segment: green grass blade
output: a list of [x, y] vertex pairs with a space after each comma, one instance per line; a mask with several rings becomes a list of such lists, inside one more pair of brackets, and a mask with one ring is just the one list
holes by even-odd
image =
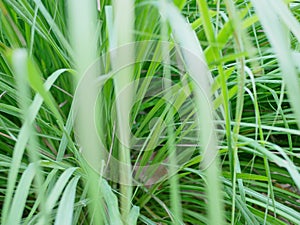
[[10, 225], [21, 224], [21, 218], [26, 204], [26, 200], [29, 194], [31, 184], [35, 175], [35, 166], [34, 164], [30, 164], [27, 168], [22, 175], [22, 176], [15, 192], [14, 198], [10, 209], [8, 217], [7, 222], [3, 223], [4, 224]]
[[62, 196], [62, 198], [59, 205], [55, 221], [55, 225], [62, 225], [60, 224], [68, 225], [72, 225], [73, 223], [73, 218], [74, 204], [76, 191], [76, 187], [79, 180], [79, 177], [76, 177], [72, 179], [67, 186]]
[[[103, 196], [105, 200], [107, 207], [108, 215], [110, 223], [111, 224], [121, 225], [123, 224], [120, 212], [119, 213], [118, 201], [117, 197], [115, 195], [106, 180], [102, 179], [101, 181], [102, 185], [102, 190]], [[132, 223], [127, 223], [130, 224]], [[134, 224], [133, 222], [132, 224]]]
[[128, 224], [132, 224], [133, 225], [137, 224], [137, 221], [140, 215], [140, 208], [137, 206], [133, 206], [130, 211], [128, 218]]
[[[162, 48], [163, 62], [164, 66], [163, 71], [164, 78], [164, 83], [163, 83], [165, 90], [170, 90], [166, 92], [165, 96], [168, 106], [167, 105], [168, 112], [166, 116], [166, 120], [167, 132], [168, 138], [167, 145], [169, 160], [168, 171], [170, 178], [169, 177], [170, 189], [170, 202], [173, 218], [174, 216], [173, 223], [177, 225], [183, 224], [182, 215], [182, 208], [180, 192], [179, 179], [178, 175], [176, 171], [178, 167], [176, 146], [175, 142], [176, 138], [176, 135], [174, 131], [174, 117], [173, 119], [175, 108], [173, 107], [174, 101], [172, 97], [173, 93], [170, 91], [172, 86], [170, 63], [171, 62], [169, 48], [170, 50], [169, 37], [168, 24], [164, 17], [162, 17], [161, 26], [161, 40], [167, 42], [163, 44]], [[164, 3], [163, 6], [167, 6]]]
[[[221, 190], [221, 185], [219, 179], [220, 174], [217, 153], [216, 135], [215, 137], [214, 132], [212, 113], [212, 108], [209, 103], [211, 96], [210, 84], [211, 80], [210, 73], [208, 70], [200, 44], [192, 30], [186, 23], [174, 6], [168, 3], [160, 3], [159, 6], [162, 16], [166, 17], [172, 29], [173, 33], [175, 39], [183, 50], [184, 61], [188, 71], [195, 84], [194, 88], [195, 88], [194, 92], [199, 105], [197, 118], [200, 122], [201, 126], [206, 128], [206, 132], [201, 132], [200, 136], [201, 138], [200, 145], [205, 146], [202, 153], [204, 156], [203, 165], [207, 175], [207, 191], [208, 205], [207, 207], [210, 224], [225, 224], [224, 218], [223, 203]], [[163, 11], [162, 9], [168, 9]]]

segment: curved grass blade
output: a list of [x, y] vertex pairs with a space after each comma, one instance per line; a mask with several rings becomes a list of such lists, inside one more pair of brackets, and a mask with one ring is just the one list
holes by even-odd
[[35, 166], [32, 162], [27, 168], [22, 175], [22, 176], [16, 190], [12, 204], [9, 213], [8, 217], [7, 222], [3, 223], [4, 224], [10, 225], [21, 224], [21, 219], [23, 212], [25, 208], [26, 200], [29, 193], [30, 187], [32, 182], [35, 175]]
[[74, 205], [76, 190], [77, 184], [79, 180], [79, 177], [74, 177], [69, 183], [64, 192], [58, 208], [58, 210], [55, 221], [55, 225], [63, 225], [61, 224], [68, 225], [72, 225], [73, 217]]
[[[113, 193], [111, 188], [107, 182], [107, 181], [103, 179], [101, 180], [102, 186], [102, 190], [103, 196], [107, 205], [108, 216], [109, 218], [110, 224], [122, 225], [123, 224], [119, 210], [118, 204], [118, 200], [114, 193]], [[130, 224], [132, 223], [127, 223]]]

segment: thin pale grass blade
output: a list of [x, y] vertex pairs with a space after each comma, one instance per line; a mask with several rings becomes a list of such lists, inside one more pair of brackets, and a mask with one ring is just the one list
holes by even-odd
[[33, 47], [35, 39], [36, 30], [37, 26], [36, 22], [38, 11], [38, 6], [36, 6], [34, 12], [34, 14], [32, 24], [30, 39], [31, 40], [29, 46], [28, 53], [29, 51], [29, 56], [32, 57], [33, 49]]
[[109, 185], [106, 180], [102, 179], [101, 181], [102, 185], [102, 190], [103, 196], [105, 200], [107, 207], [107, 211], [110, 223], [111, 224], [121, 225], [123, 224], [120, 212], [119, 211], [118, 200], [116, 196]]
[[[182, 215], [182, 208], [180, 192], [179, 181], [178, 175], [176, 171], [178, 166], [177, 159], [176, 146], [175, 142], [176, 138], [174, 131], [174, 119], [173, 117], [175, 109], [171, 105], [167, 114], [167, 122], [166, 120], [168, 140], [167, 144], [169, 159], [169, 166], [168, 166], [170, 189], [170, 201], [172, 212], [173, 217], [174, 215], [173, 223], [177, 225], [183, 224]], [[165, 90], [170, 90], [172, 86], [171, 74], [170, 67], [170, 55], [169, 51], [170, 47], [170, 44], [168, 44], [169, 39], [168, 24], [165, 17], [161, 17], [161, 37], [162, 41], [166, 41], [166, 44], [163, 44], [162, 49], [163, 61], [164, 65], [163, 68], [164, 82], [164, 86]], [[172, 92], [168, 91], [165, 95], [166, 99], [170, 105], [174, 101], [172, 98]], [[166, 8], [165, 0], [160, 1], [163, 2], [162, 6]], [[163, 9], [164, 11], [168, 9]]]
[[132, 207], [129, 214], [128, 219], [128, 224], [132, 224], [133, 225], [137, 224], [137, 221], [140, 216], [140, 208], [137, 206], [132, 206]]
[[26, 205], [26, 200], [29, 194], [31, 185], [34, 177], [35, 175], [35, 166], [34, 164], [30, 164], [27, 168], [22, 175], [14, 195], [13, 201], [10, 209], [9, 212], [7, 221], [4, 224], [10, 225], [21, 224], [21, 221], [22, 215]]
[[56, 216], [55, 223], [53, 224], [58, 225], [63, 225], [61, 224], [68, 225], [72, 225], [73, 223], [73, 217], [74, 205], [76, 190], [77, 184], [79, 180], [79, 177], [76, 177], [72, 179], [67, 186], [62, 196], [62, 198], [60, 202]]
[[73, 114], [74, 106], [73, 101], [69, 113], [67, 120], [65, 124], [65, 132], [64, 132], [62, 137], [60, 143], [57, 153], [56, 160], [58, 161], [62, 161], [64, 157], [66, 149], [67, 149], [67, 144], [68, 146], [70, 134], [74, 124], [74, 118]]
[[200, 143], [204, 149], [202, 153], [204, 157], [203, 160], [203, 165], [205, 169], [207, 177], [207, 190], [208, 206], [207, 206], [209, 221], [212, 224], [225, 224], [224, 217], [222, 190], [219, 178], [220, 176], [220, 172], [219, 163], [217, 155], [217, 141], [213, 124], [212, 111], [213, 110], [209, 103], [211, 96], [211, 90], [210, 83], [212, 78], [205, 62], [204, 55], [202, 51], [201, 46], [193, 31], [187, 24], [177, 10], [172, 4], [166, 3], [164, 5], [158, 4], [160, 10], [163, 9], [168, 9], [161, 12], [162, 16], [166, 17], [169, 22], [173, 32], [174, 37], [183, 51], [184, 61], [188, 71], [195, 84], [194, 87], [195, 88], [194, 92], [197, 100], [198, 107], [198, 119], [200, 122], [201, 126], [205, 127], [206, 131], [200, 133], [201, 140]]

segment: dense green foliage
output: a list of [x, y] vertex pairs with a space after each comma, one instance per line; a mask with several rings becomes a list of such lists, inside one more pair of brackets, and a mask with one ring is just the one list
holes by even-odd
[[0, 186], [1, 224], [113, 224], [193, 224], [273, 224], [300, 224], [300, 108], [299, 104], [300, 88], [300, 1], [285, 0], [149, 0], [101, 0], [97, 11], [97, 0], [56, 1], [48, 0], [0, 0], [0, 7]]

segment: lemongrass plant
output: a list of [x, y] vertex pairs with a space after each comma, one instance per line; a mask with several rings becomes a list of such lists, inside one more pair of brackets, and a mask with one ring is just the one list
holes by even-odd
[[300, 224], [300, 133], [299, 84], [300, 2], [291, 0], [209, 0], [173, 0], [113, 0], [64, 1], [36, 0], [2, 0], [0, 4], [1, 15], [0, 44], [0, 180], [1, 224], [110, 224], [114, 225], [155, 224]]

